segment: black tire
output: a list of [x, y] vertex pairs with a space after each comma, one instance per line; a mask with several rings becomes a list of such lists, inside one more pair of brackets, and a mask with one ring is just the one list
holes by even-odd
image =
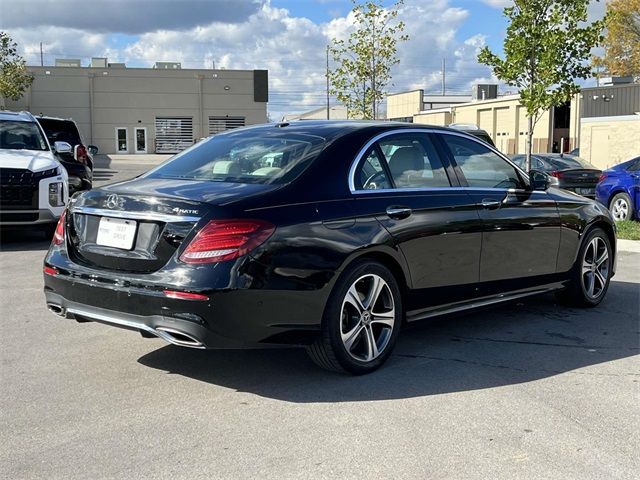
[[[570, 273], [570, 281], [567, 287], [556, 294], [558, 300], [567, 305], [586, 308], [595, 307], [604, 299], [610, 283], [613, 261], [613, 253], [609, 238], [605, 231], [597, 227], [592, 229], [586, 234], [580, 248], [575, 264]], [[607, 257], [600, 267], [595, 266], [602, 257], [605, 248]], [[592, 270], [583, 271], [583, 265], [591, 265]]]
[[614, 195], [609, 204], [609, 208], [614, 218], [614, 220], [618, 221], [629, 220], [633, 218], [634, 209], [632, 200], [628, 194], [623, 192]]
[[[308, 354], [317, 365], [327, 370], [358, 375], [369, 373], [377, 369], [387, 360], [393, 349], [400, 329], [403, 316], [401, 293], [395, 276], [383, 265], [374, 261], [366, 260], [353, 265], [346, 270], [337, 281], [327, 302], [323, 316], [321, 336], [307, 348]], [[373, 301], [373, 305], [367, 306], [369, 296], [360, 296], [369, 286], [372, 292], [376, 290], [375, 285], [380, 285], [379, 293]], [[347, 297], [351, 288], [359, 295], [359, 301], [353, 301], [351, 296]], [[346, 346], [342, 336], [353, 333], [345, 342], [350, 344], [350, 349]], [[358, 309], [356, 302], [362, 307], [370, 307]]]

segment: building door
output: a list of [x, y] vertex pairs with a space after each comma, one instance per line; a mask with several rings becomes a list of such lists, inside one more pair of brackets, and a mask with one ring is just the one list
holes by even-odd
[[147, 131], [146, 127], [135, 127], [135, 153], [147, 153]]
[[126, 127], [116, 127], [116, 153], [128, 153], [128, 136]]
[[593, 126], [591, 129], [591, 137], [589, 153], [585, 157], [586, 160], [601, 167], [608, 167], [603, 160], [609, 158], [609, 126]]

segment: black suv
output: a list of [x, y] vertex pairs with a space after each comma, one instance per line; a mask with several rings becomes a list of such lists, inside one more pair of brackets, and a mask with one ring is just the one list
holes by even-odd
[[42, 116], [38, 116], [37, 119], [44, 131], [51, 145], [58, 141], [68, 142], [72, 147], [72, 151], [68, 153], [56, 153], [57, 157], [67, 171], [69, 179], [69, 191], [70, 195], [78, 191], [89, 190], [92, 188], [93, 165], [93, 155], [97, 153], [97, 147], [91, 145], [85, 146], [75, 122], [70, 119], [64, 119]]

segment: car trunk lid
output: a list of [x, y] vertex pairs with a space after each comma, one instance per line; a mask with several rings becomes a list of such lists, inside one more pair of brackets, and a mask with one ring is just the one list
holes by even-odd
[[69, 252], [75, 261], [99, 269], [128, 272], [149, 272], [158, 270], [170, 261], [183, 242], [202, 219], [210, 219], [219, 216], [224, 217], [224, 205], [247, 195], [260, 193], [274, 188], [266, 185], [233, 184], [218, 182], [197, 182], [184, 180], [150, 179], [143, 178], [116, 184], [84, 193], [72, 203], [68, 222]]

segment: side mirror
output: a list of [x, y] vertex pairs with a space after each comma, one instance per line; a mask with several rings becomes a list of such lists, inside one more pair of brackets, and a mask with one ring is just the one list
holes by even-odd
[[91, 155], [96, 155], [98, 152], [98, 147], [93, 145], [90, 145], [87, 147]]
[[56, 141], [54, 144], [53, 149], [56, 153], [71, 153], [73, 149], [71, 145], [67, 142], [60, 141]]
[[532, 190], [545, 191], [552, 186], [558, 185], [558, 179], [554, 177], [549, 175], [542, 171], [532, 169], [529, 174], [530, 183]]

